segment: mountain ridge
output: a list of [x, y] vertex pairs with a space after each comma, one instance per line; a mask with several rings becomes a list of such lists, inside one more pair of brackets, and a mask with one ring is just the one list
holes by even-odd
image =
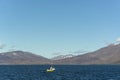
[[0, 64], [46, 64], [50, 63], [50, 60], [42, 56], [38, 55], [36, 55], [30, 52], [20, 51], [10, 51], [12, 52], [8, 52], [0, 53]]
[[33, 54], [34, 53], [23, 51], [15, 51], [0, 53], [0, 64], [48, 64], [61, 65], [65, 64], [66, 66], [67, 64], [70, 65], [68, 64], [73, 65], [84, 65], [99, 64], [120, 64], [120, 44], [116, 44], [118, 45], [110, 45], [99, 49], [95, 51], [80, 55], [69, 57], [65, 57], [64, 59], [64, 56], [62, 56], [63, 58], [55, 60], [46, 58], [42, 56]]
[[120, 58], [119, 60], [120, 54], [120, 44], [116, 45], [110, 45], [97, 50], [93, 52], [88, 53], [81, 55], [76, 56], [68, 59], [59, 60], [55, 61], [55, 63], [64, 64], [119, 64], [120, 62]]

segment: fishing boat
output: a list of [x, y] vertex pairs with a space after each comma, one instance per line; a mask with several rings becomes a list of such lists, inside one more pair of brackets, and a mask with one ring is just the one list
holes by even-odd
[[45, 71], [47, 72], [54, 72], [55, 70], [55, 68], [51, 66], [50, 68]]

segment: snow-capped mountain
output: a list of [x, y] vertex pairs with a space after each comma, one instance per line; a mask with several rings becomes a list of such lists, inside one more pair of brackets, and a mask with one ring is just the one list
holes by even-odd
[[69, 58], [74, 57], [74, 55], [72, 54], [68, 54], [66, 55], [61, 55], [53, 57], [52, 60], [59, 60]]

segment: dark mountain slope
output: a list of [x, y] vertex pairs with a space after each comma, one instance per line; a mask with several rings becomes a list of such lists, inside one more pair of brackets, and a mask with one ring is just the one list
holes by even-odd
[[110, 45], [106, 47], [100, 49], [96, 51], [82, 55], [77, 56], [70, 58], [60, 60], [56, 60], [55, 63], [64, 64], [119, 64], [120, 62], [120, 44], [116, 45]]
[[19, 51], [14, 51], [10, 52], [0, 53], [0, 63], [3, 64], [46, 64], [50, 63], [50, 60], [41, 56], [35, 55], [29, 52]]

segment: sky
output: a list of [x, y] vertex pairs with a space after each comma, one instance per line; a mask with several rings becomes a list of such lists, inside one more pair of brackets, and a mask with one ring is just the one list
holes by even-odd
[[15, 50], [19, 50], [28, 51], [45, 57], [50, 58], [57, 55], [68, 54], [72, 53], [73, 54], [81, 54], [85, 52], [89, 52], [94, 51], [111, 43], [117, 42], [115, 41], [120, 39], [120, 0], [0, 0], [0, 52], [3, 52]]

